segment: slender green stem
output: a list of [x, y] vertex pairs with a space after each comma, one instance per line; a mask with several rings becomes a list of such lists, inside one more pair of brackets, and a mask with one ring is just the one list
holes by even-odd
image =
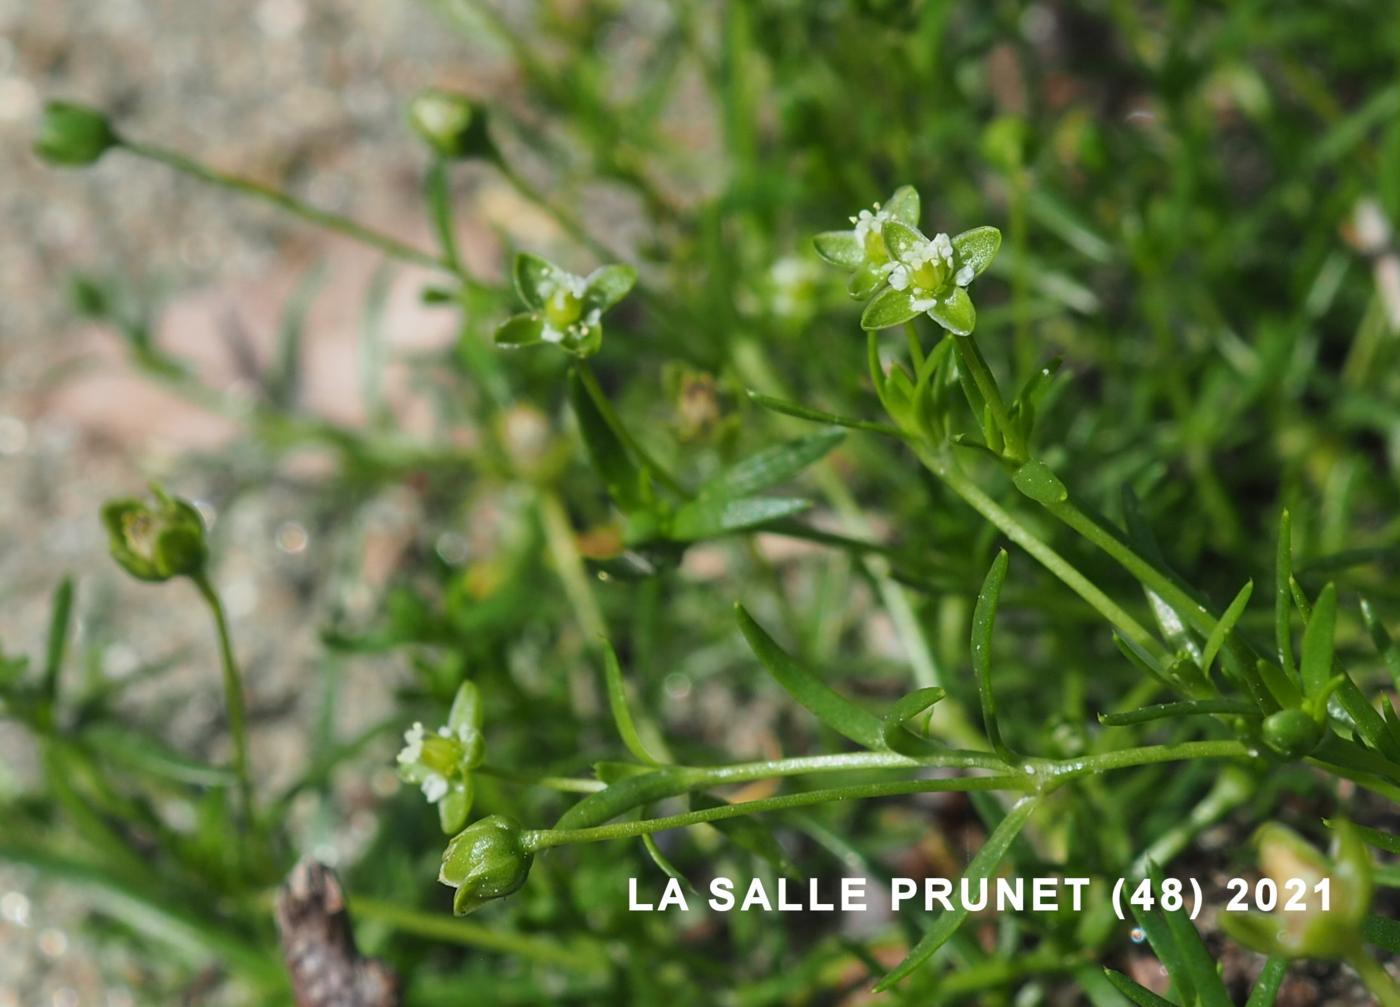
[[545, 490], [539, 494], [538, 503], [547, 545], [556, 570], [582, 630], [591, 644], [599, 638], [607, 636], [607, 625], [593, 592], [588, 576], [578, 552], [565, 510], [555, 493]]
[[523, 838], [524, 844], [531, 852], [562, 845], [628, 838], [758, 813], [825, 804], [840, 801], [933, 792], [1004, 790], [1031, 790], [1035, 781], [1023, 776], [990, 776], [898, 781], [822, 789], [715, 807], [648, 820], [622, 822], [580, 829], [550, 829], [527, 832]]
[[980, 350], [973, 335], [963, 337], [954, 337], [954, 346], [960, 361], [969, 373], [990, 409], [1005, 442], [1008, 458], [1019, 463], [1026, 459], [1026, 447], [1019, 430], [1013, 422], [996, 380]]
[[541, 776], [489, 765], [480, 765], [473, 772], [528, 786], [534, 786], [569, 793], [593, 793], [605, 789], [606, 785], [602, 781], [593, 779], [545, 775]]
[[614, 259], [623, 258], [615, 250], [591, 236], [577, 218], [550, 199], [503, 157], [498, 154], [492, 161], [505, 179], [520, 196], [543, 211], [572, 239], [602, 259]]
[[1400, 989], [1389, 973], [1379, 962], [1363, 949], [1350, 956], [1347, 961], [1356, 970], [1371, 993], [1375, 996], [1380, 1007], [1400, 1007]]
[[687, 499], [690, 495], [678, 481], [638, 442], [630, 435], [598, 381], [587, 359], [580, 359], [575, 363], [576, 371], [587, 392], [611, 430], [636, 458], [672, 491]]
[[945, 457], [922, 449], [918, 452], [922, 462], [951, 489], [995, 526], [1034, 557], [1047, 569], [1099, 612], [1128, 639], [1158, 659], [1165, 662], [1166, 654], [1162, 647], [1145, 627], [1095, 585], [1080, 571], [1042, 540], [1030, 529], [1002, 508]]
[[211, 612], [215, 625], [219, 644], [225, 701], [233, 750], [233, 771], [236, 777], [242, 812], [246, 825], [254, 825], [254, 804], [249, 765], [245, 705], [241, 676], [232, 645], [231, 638], [222, 601], [206, 575], [200, 574], [192, 579]]
[[1031, 763], [1054, 780], [1053, 786], [1057, 787], [1073, 779], [1118, 769], [1170, 762], [1207, 759], [1248, 758], [1255, 754], [1244, 742], [1233, 740], [1185, 742], [1167, 745], [1129, 748], [1087, 757]]
[[397, 931], [426, 939], [501, 952], [585, 972], [596, 972], [604, 967], [605, 958], [600, 956], [601, 949], [595, 946], [572, 948], [566, 947], [553, 940], [544, 940], [490, 926], [454, 919], [439, 912], [428, 913], [376, 899], [354, 895], [350, 901], [350, 910], [355, 920], [372, 920], [380, 922]]
[[911, 358], [916, 375], [922, 370], [925, 358], [918, 334], [917, 327], [912, 319], [903, 325]]
[[460, 270], [445, 257], [438, 256], [367, 227], [353, 220], [310, 205], [282, 191], [252, 180], [218, 170], [177, 152], [156, 146], [124, 140], [121, 145], [130, 153], [165, 165], [199, 180], [255, 198], [285, 210], [308, 222], [344, 235], [374, 248], [393, 258], [444, 271], [466, 280]]

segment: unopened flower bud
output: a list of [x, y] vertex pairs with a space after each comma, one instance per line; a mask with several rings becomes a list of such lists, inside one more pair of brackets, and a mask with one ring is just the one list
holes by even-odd
[[1262, 730], [1263, 737], [1267, 745], [1278, 754], [1291, 759], [1303, 758], [1314, 750], [1323, 737], [1323, 728], [1314, 718], [1302, 709], [1291, 708], [1275, 712], [1264, 720]]
[[178, 576], [198, 576], [203, 573], [208, 555], [204, 524], [198, 510], [187, 501], [171, 497], [158, 487], [153, 487], [154, 500], [122, 499], [109, 501], [102, 509], [102, 521], [108, 533], [110, 551], [113, 557], [128, 573], [141, 580], [159, 582]]
[[450, 840], [444, 853], [439, 878], [440, 882], [456, 889], [453, 902], [454, 915], [465, 915], [492, 900], [506, 896], [518, 890], [526, 881], [534, 857], [523, 843], [524, 831], [518, 823], [505, 816], [493, 815], [476, 822]]
[[[1221, 918], [1235, 938], [1261, 952], [1288, 956], [1333, 959], [1350, 957], [1365, 941], [1361, 930], [1372, 901], [1372, 874], [1370, 857], [1361, 839], [1348, 822], [1338, 822], [1333, 856], [1326, 856], [1293, 831], [1274, 822], [1262, 826], [1256, 835], [1261, 873], [1274, 884], [1282, 899], [1295, 896], [1302, 907], [1267, 913], [1227, 914]], [[1304, 890], [1295, 890], [1300, 881]]]
[[51, 164], [69, 166], [85, 166], [94, 163], [110, 148], [120, 142], [106, 117], [98, 111], [87, 106], [64, 101], [53, 100], [46, 103], [33, 148], [37, 155]]
[[410, 102], [408, 116], [410, 125], [423, 141], [439, 156], [448, 159], [458, 159], [475, 156], [487, 156], [492, 152], [491, 142], [485, 128], [485, 119], [465, 96], [438, 89], [427, 89], [418, 93]]

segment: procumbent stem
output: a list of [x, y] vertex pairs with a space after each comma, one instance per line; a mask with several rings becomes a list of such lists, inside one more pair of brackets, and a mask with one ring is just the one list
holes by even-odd
[[342, 234], [375, 248], [393, 258], [444, 271], [465, 280], [461, 270], [446, 258], [435, 255], [367, 227], [353, 220], [310, 205], [282, 191], [252, 180], [215, 169], [176, 151], [124, 139], [122, 147], [133, 154], [165, 165], [175, 170], [208, 183], [247, 195], [283, 209], [308, 222]]
[[1031, 759], [1021, 766], [1010, 766], [988, 753], [950, 752], [924, 757], [906, 757], [895, 753], [871, 752], [756, 762], [705, 768], [676, 768], [678, 775], [674, 793], [694, 792], [725, 784], [767, 778], [825, 772], [901, 768], [971, 768], [995, 771], [998, 775], [876, 782], [821, 789], [710, 808], [648, 820], [621, 822], [580, 828], [546, 829], [527, 832], [524, 842], [531, 851], [569, 844], [627, 838], [752, 814], [852, 800], [931, 792], [994, 791], [1049, 792], [1081, 776], [1130, 767], [1203, 758], [1249, 758], [1251, 751], [1242, 741], [1222, 740], [1133, 748], [1083, 758], [1056, 760]]

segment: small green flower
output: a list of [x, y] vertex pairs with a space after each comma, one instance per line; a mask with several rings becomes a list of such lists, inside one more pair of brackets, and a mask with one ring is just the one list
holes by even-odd
[[[1288, 884], [1300, 880], [1307, 886], [1301, 898], [1302, 909], [1222, 914], [1221, 921], [1236, 940], [1265, 954], [1280, 954], [1292, 958], [1348, 958], [1364, 947], [1363, 925], [1368, 916], [1373, 890], [1371, 858], [1361, 838], [1348, 821], [1337, 822], [1332, 857], [1326, 856], [1293, 831], [1275, 822], [1262, 825], [1255, 836], [1261, 874], [1276, 885], [1282, 902], [1292, 897]], [[1326, 908], [1316, 887], [1326, 879], [1328, 888]]]
[[899, 221], [888, 221], [883, 228], [883, 240], [896, 261], [887, 273], [888, 285], [870, 301], [862, 315], [861, 326], [869, 331], [902, 324], [923, 312], [955, 335], [968, 336], [975, 327], [975, 308], [965, 288], [990, 265], [1000, 247], [1001, 235], [996, 227], [982, 226], [951, 237], [941, 232], [930, 240], [915, 228]]
[[461, 829], [470, 811], [474, 795], [473, 771], [484, 759], [484, 743], [481, 732], [482, 714], [479, 691], [472, 682], [464, 682], [458, 689], [446, 724], [433, 733], [427, 732], [421, 722], [416, 722], [405, 734], [405, 745], [397, 757], [401, 779], [419, 786], [425, 799], [437, 805], [442, 830], [449, 834]]
[[51, 164], [78, 167], [94, 164], [107, 150], [121, 142], [106, 117], [99, 111], [87, 106], [59, 100], [51, 100], [46, 103], [33, 148], [37, 155]]
[[476, 822], [452, 838], [444, 852], [439, 878], [440, 882], [455, 889], [453, 909], [455, 915], [466, 915], [490, 901], [513, 893], [525, 883], [533, 860], [523, 841], [524, 833], [519, 823], [505, 816], [493, 815]]
[[598, 352], [602, 340], [601, 315], [627, 295], [635, 283], [636, 273], [631, 266], [616, 264], [603, 266], [584, 278], [568, 272], [537, 256], [521, 252], [515, 259], [514, 280], [519, 296], [530, 310], [512, 317], [498, 328], [495, 337], [497, 345], [515, 347], [537, 344], [541, 342], [557, 344], [570, 353], [586, 357]]
[[884, 204], [876, 203], [872, 209], [864, 209], [849, 219], [854, 226], [852, 230], [823, 232], [813, 239], [815, 250], [826, 262], [854, 271], [847, 290], [854, 299], [864, 300], [877, 291], [896, 264], [884, 237], [885, 224], [896, 222], [912, 227], [917, 227], [920, 210], [920, 196], [914, 188], [906, 185], [898, 189]]
[[169, 496], [160, 486], [152, 485], [153, 500], [128, 498], [109, 501], [102, 508], [101, 516], [109, 537], [109, 549], [114, 559], [131, 575], [145, 581], [160, 582], [179, 576], [203, 576], [208, 555], [204, 524], [198, 510], [187, 501]]
[[422, 140], [439, 156], [446, 159], [460, 159], [474, 156], [483, 157], [490, 156], [494, 150], [486, 130], [485, 119], [467, 98], [458, 94], [430, 87], [418, 93], [411, 101], [408, 108], [408, 123]]

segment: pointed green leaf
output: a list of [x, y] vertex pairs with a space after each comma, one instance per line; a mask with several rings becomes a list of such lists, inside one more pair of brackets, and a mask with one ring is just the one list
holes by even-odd
[[[984, 879], [990, 877], [1037, 806], [1039, 798], [1027, 796], [1018, 800], [998, 826], [993, 830], [964, 872], [963, 877], [973, 883], [974, 888]], [[960, 928], [970, 913], [960, 899], [956, 898], [959, 889], [955, 888], [954, 910], [942, 912], [931, 927], [899, 965], [880, 980], [875, 987], [876, 992], [884, 991], [906, 978], [938, 951]]]
[[879, 749], [883, 747], [883, 729], [880, 719], [842, 696], [785, 652], [749, 614], [740, 604], [735, 609], [740, 629], [754, 654], [769, 672], [789, 694], [830, 728], [866, 748]]
[[1288, 960], [1281, 956], [1270, 956], [1264, 965], [1244, 1007], [1274, 1007], [1287, 970]]
[[1318, 597], [1307, 622], [1302, 643], [1301, 662], [1301, 674], [1305, 692], [1309, 698], [1319, 695], [1331, 677], [1335, 638], [1337, 595], [1335, 585], [1329, 582]]
[[1158, 704], [1120, 713], [1100, 714], [1098, 720], [1102, 725], [1113, 727], [1144, 723], [1157, 720], [1199, 715], [1230, 714], [1244, 716], [1259, 716], [1258, 709], [1243, 700], [1223, 699], [1188, 700]]
[[882, 226], [881, 234], [887, 247], [894, 258], [903, 261], [927, 244], [928, 239], [915, 228], [896, 220], [889, 220]]
[[495, 345], [507, 347], [520, 347], [536, 344], [542, 342], [543, 320], [536, 314], [525, 313], [513, 316], [497, 328], [494, 337]]
[[776, 445], [758, 452], [723, 471], [702, 486], [697, 494], [702, 497], [721, 498], [744, 497], [788, 480], [835, 448], [846, 436], [840, 429], [829, 429], [806, 437]]
[[610, 709], [620, 737], [628, 751], [641, 762], [650, 765], [660, 765], [659, 761], [650, 754], [640, 736], [628, 704], [622, 672], [614, 649], [609, 641], [604, 640], [603, 645], [606, 688]]
[[818, 255], [825, 261], [833, 265], [854, 270], [863, 265], [865, 261], [865, 250], [855, 236], [854, 231], [830, 231], [816, 235], [813, 239], [813, 245]]
[[800, 513], [810, 508], [811, 501], [794, 498], [752, 497], [740, 499], [697, 498], [682, 506], [675, 514], [669, 529], [669, 537], [675, 541], [688, 542], [748, 529]]
[[107, 767], [121, 767], [157, 778], [204, 787], [227, 787], [237, 781], [233, 770], [203, 763], [182, 754], [148, 733], [129, 729], [112, 724], [97, 724], [82, 731], [80, 741]]
[[886, 287], [883, 291], [872, 299], [863, 312], [860, 323], [863, 329], [871, 331], [899, 325], [917, 316], [921, 312], [913, 306], [915, 296], [908, 290], [897, 290], [892, 287]]
[[644, 472], [635, 464], [626, 448], [617, 437], [599, 410], [576, 373], [571, 372], [569, 380], [569, 398], [587, 450], [610, 495], [624, 513], [649, 510], [651, 503], [648, 483]]
[[1363, 621], [1376, 649], [1381, 656], [1395, 684], [1396, 689], [1400, 691], [1400, 650], [1378, 617], [1370, 601], [1362, 597], [1360, 604]]
[[1297, 674], [1293, 656], [1291, 631], [1291, 595], [1290, 586], [1292, 577], [1291, 516], [1286, 508], [1280, 518], [1276, 554], [1275, 615], [1276, 643], [1280, 662], [1285, 672], [1291, 677]]
[[613, 264], [601, 267], [590, 274], [585, 281], [586, 285], [583, 300], [585, 308], [590, 309], [606, 310], [622, 300], [631, 290], [635, 284], [637, 277], [636, 271], [632, 266], [623, 264]]
[[905, 755], [914, 755], [927, 752], [931, 741], [922, 732], [912, 731], [908, 726], [909, 721], [930, 708], [946, 696], [946, 691], [938, 687], [924, 687], [907, 694], [896, 701], [881, 723], [881, 740], [885, 748]]
[[948, 293], [938, 298], [933, 306], [928, 309], [929, 316], [949, 331], [959, 336], [971, 335], [976, 323], [976, 312], [972, 301], [966, 290], [961, 287], [953, 287]]
[[65, 577], [54, 592], [50, 609], [50, 614], [41, 689], [45, 698], [51, 703], [55, 700], [71, 627], [74, 584], [71, 577]]
[[[1170, 910], [1163, 909], [1161, 913], [1165, 918], [1198, 1004], [1202, 1007], [1234, 1007], [1220, 976], [1214, 959], [1184, 909]], [[1149, 872], [1154, 888], [1160, 893], [1163, 885], [1163, 875], [1156, 862], [1149, 862]]]
[[990, 226], [981, 226], [958, 234], [951, 239], [955, 256], [955, 265], [960, 269], [968, 266], [972, 266], [974, 278], [984, 272], [996, 256], [1001, 244], [1001, 233], [997, 228]]
[[485, 721], [479, 687], [473, 681], [463, 681], [457, 689], [449, 713], [447, 724], [452, 732], [456, 733], [464, 727], [480, 730]]
[[1016, 757], [1001, 739], [991, 676], [991, 650], [996, 613], [1000, 596], [1009, 569], [1009, 557], [1005, 549], [1001, 549], [995, 558], [979, 591], [972, 618], [971, 643], [971, 658], [977, 681], [986, 736], [999, 756], [1009, 762]]
[[650, 834], [643, 834], [641, 838], [643, 846], [654, 863], [669, 877], [675, 880], [685, 889], [693, 893], [696, 891], [695, 887], [663, 853], [656, 844], [654, 837]]
[[1103, 973], [1116, 990], [1131, 1001], [1137, 1007], [1178, 1007], [1173, 1002], [1161, 997], [1137, 983], [1125, 975], [1110, 968], [1105, 968]]
[[882, 207], [893, 219], [911, 227], [917, 227], [920, 214], [920, 196], [916, 189], [908, 184], [898, 188]]
[[1252, 594], [1253, 584], [1251, 580], [1246, 583], [1227, 608], [1208, 637], [1202, 653], [1201, 667], [1208, 678], [1214, 660], [1243, 613]]
[[548, 298], [547, 292], [551, 291], [562, 271], [556, 266], [540, 257], [529, 253], [523, 252], [517, 254], [514, 262], [513, 279], [518, 294], [523, 302], [534, 311], [543, 309]]
[[1065, 502], [1069, 498], [1067, 489], [1050, 468], [1038, 460], [1032, 459], [1019, 468], [1013, 478], [1014, 485], [1026, 496], [1043, 505], [1049, 506]]

